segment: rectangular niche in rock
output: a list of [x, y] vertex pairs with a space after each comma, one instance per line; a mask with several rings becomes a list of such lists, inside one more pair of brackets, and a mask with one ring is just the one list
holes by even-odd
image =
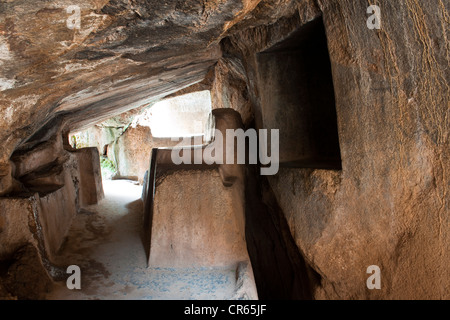
[[341, 163], [334, 93], [330, 62], [325, 31], [321, 17], [302, 26], [285, 39], [264, 51], [258, 54], [259, 90], [261, 96], [262, 120], [263, 127], [269, 129], [279, 129], [280, 139], [280, 165], [290, 167], [303, 167], [329, 169], [341, 169]]

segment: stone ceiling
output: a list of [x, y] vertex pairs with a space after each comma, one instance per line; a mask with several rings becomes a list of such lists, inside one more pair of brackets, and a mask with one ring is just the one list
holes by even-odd
[[75, 2], [79, 9], [79, 30], [74, 22], [78, 12], [67, 10], [74, 3], [65, 0], [49, 1], [7, 1], [0, 3], [0, 110], [4, 120], [0, 125], [0, 140], [5, 142], [0, 162], [6, 161], [16, 148], [24, 147], [24, 143], [45, 125], [47, 130], [56, 126], [72, 129], [82, 128], [106, 119], [112, 116], [158, 99], [201, 81], [221, 56], [220, 40], [236, 31], [257, 25], [270, 23], [295, 9], [297, 2], [286, 0], [240, 0], [204, 1], [102, 0], [83, 0]]

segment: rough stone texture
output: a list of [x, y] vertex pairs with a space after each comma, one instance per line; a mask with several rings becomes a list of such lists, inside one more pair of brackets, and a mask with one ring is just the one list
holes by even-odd
[[246, 204], [246, 238], [249, 255], [251, 259], [256, 282], [259, 299], [312, 299], [314, 290], [320, 281], [319, 277], [307, 263], [298, 249], [289, 228], [282, 211], [265, 177], [259, 177], [258, 169], [254, 166], [248, 166], [246, 172], [245, 200]]
[[23, 152], [18, 152], [14, 154], [11, 158], [15, 165], [15, 176], [19, 178], [31, 172], [40, 170], [40, 169], [44, 168], [49, 164], [58, 161], [58, 158], [63, 156], [63, 148], [62, 139], [61, 135], [56, 135], [53, 139], [41, 144], [30, 150]]
[[[118, 179], [125, 178], [138, 181], [142, 185], [145, 171], [148, 169], [150, 155], [152, 148], [164, 148], [176, 146], [182, 146], [193, 145], [195, 141], [189, 138], [185, 138], [177, 140], [171, 140], [171, 138], [161, 138], [153, 137], [150, 127], [133, 122], [139, 122], [139, 117], [132, 119], [133, 124], [129, 123], [125, 130], [121, 127], [110, 127], [94, 126], [73, 135], [81, 138], [82, 143], [77, 145], [87, 149], [86, 147], [95, 147], [100, 155], [106, 157], [114, 163], [116, 170], [116, 174], [111, 178]], [[36, 181], [32, 181], [37, 184], [42, 184], [42, 180]]]
[[48, 262], [46, 251], [44, 245], [42, 229], [39, 218], [41, 214], [40, 200], [38, 194], [27, 198], [0, 198], [0, 223], [1, 227], [0, 234], [0, 299], [42, 299], [44, 294], [50, 287], [52, 281], [44, 264]]
[[336, 117], [336, 112], [330, 63], [325, 32], [321, 19], [317, 19], [304, 25], [283, 41], [257, 55], [258, 71], [258, 77], [257, 81], [261, 104], [262, 122], [263, 127], [272, 130], [279, 129], [279, 162], [283, 165], [320, 168], [337, 169], [341, 168]]
[[0, 300], [17, 300], [17, 297], [12, 296], [7, 290], [1, 282], [0, 285]]
[[2, 164], [0, 164], [0, 195], [6, 194], [9, 193], [14, 190], [15, 186], [17, 186], [17, 182], [14, 178], [14, 169], [15, 171], [14, 163], [11, 161], [7, 161], [6, 163]]
[[70, 144], [73, 148], [96, 147], [98, 150], [99, 154], [103, 155], [107, 146], [114, 141], [125, 131], [129, 124], [125, 125], [118, 123], [117, 126], [111, 126], [95, 125], [84, 130], [83, 131], [70, 133], [69, 138]]
[[[76, 3], [81, 7], [82, 26], [80, 30], [66, 28], [66, 20], [70, 14], [65, 13], [66, 3], [40, 1], [32, 3], [22, 2], [1, 3], [1, 45], [3, 50], [1, 75], [2, 85], [1, 108], [4, 115], [0, 140], [4, 141], [1, 163], [5, 163], [18, 144], [54, 118], [56, 113], [65, 114], [64, 121], [71, 129], [100, 122], [122, 112], [154, 100], [159, 96], [166, 95], [202, 80], [208, 69], [220, 55], [217, 43], [207, 46], [209, 41], [215, 40], [219, 36], [226, 21], [232, 19], [240, 10], [240, 2], [224, 2], [211, 6], [188, 3], [177, 7], [179, 14], [171, 15], [177, 6], [175, 1], [165, 4], [140, 1], [132, 6], [127, 2], [117, 1], [112, 2], [87, 0]], [[196, 19], [189, 19], [190, 15]]]
[[230, 300], [258, 300], [258, 295], [255, 286], [253, 271], [249, 262], [246, 261], [237, 263], [236, 272], [236, 286], [234, 294]]
[[[314, 294], [314, 298], [363, 299], [449, 299], [450, 278], [448, 272], [449, 178], [449, 84], [448, 75], [448, 3], [437, 0], [427, 4], [409, 1], [379, 1], [382, 12], [382, 29], [370, 30], [365, 26], [367, 3], [363, 1], [319, 1], [319, 8], [312, 6], [312, 10], [299, 10], [299, 15], [280, 20], [272, 26], [249, 29], [224, 41], [227, 56], [241, 56], [247, 74], [249, 95], [254, 105], [256, 125], [262, 126], [261, 102], [257, 87], [258, 67], [255, 54], [269, 48], [317, 15], [318, 9], [322, 10], [332, 68], [342, 166], [342, 171], [281, 168], [279, 174], [268, 178], [296, 242], [307, 261], [322, 279]], [[382, 274], [382, 290], [370, 290], [366, 289], [367, 267], [373, 264], [380, 266]]]
[[18, 198], [12, 197], [4, 198], [0, 198], [0, 205], [1, 209], [0, 213], [2, 224], [2, 228], [0, 232], [1, 245], [0, 250], [0, 258], [8, 258], [19, 248], [29, 243], [35, 243], [36, 239], [43, 248], [43, 253], [47, 259], [51, 259], [52, 255], [56, 253], [60, 247], [73, 218], [77, 212], [76, 199], [77, 196], [71, 175], [68, 170], [65, 176], [65, 185], [54, 191], [41, 196], [37, 194], [24, 198]]
[[69, 135], [69, 142], [73, 148], [96, 147], [100, 154], [104, 154], [105, 147], [116, 140], [119, 136], [125, 132], [133, 122], [137, 118], [143, 114], [153, 103], [149, 103], [137, 108], [133, 109], [110, 118], [100, 123], [98, 123], [82, 131], [76, 132], [71, 132]]
[[7, 259], [11, 257], [18, 249], [30, 242], [33, 242], [33, 234], [29, 226], [29, 221], [33, 221], [38, 214], [39, 208], [36, 204], [36, 196], [32, 196], [28, 198], [0, 198], [0, 260]]
[[223, 58], [217, 64], [215, 68], [215, 77], [212, 86], [211, 93], [214, 109], [225, 108], [231, 108], [239, 112], [242, 118], [243, 123], [247, 127], [249, 126], [253, 119], [252, 105], [248, 98], [247, 88], [245, 80], [245, 71], [240, 60], [237, 59]]
[[295, 8], [295, 1], [279, 0], [264, 1], [258, 0], [235, 0], [206, 2], [198, 1], [179, 2], [174, 0], [163, 2], [141, 0], [132, 3], [124, 0], [112, 1], [83, 0], [76, 3], [81, 8], [81, 29], [69, 29], [65, 22], [70, 15], [66, 11], [68, 4], [61, 1], [52, 2], [42, 1], [33, 2], [19, 1], [1, 3], [0, 41], [2, 50], [0, 76], [2, 87], [0, 105], [4, 119], [0, 136], [3, 146], [0, 160], [2, 177], [0, 195], [10, 186], [7, 161], [15, 149], [43, 127], [64, 127], [70, 131], [88, 127], [128, 110], [151, 102], [201, 81], [221, 55], [219, 43], [224, 36], [238, 29], [272, 21]]
[[[50, 280], [48, 275], [58, 276], [57, 271], [51, 264], [53, 258], [62, 245], [74, 217], [80, 208], [87, 205], [97, 203], [103, 196], [98, 153], [97, 148], [87, 148], [76, 150], [63, 150], [65, 146], [60, 136], [24, 152], [20, 152], [13, 157], [17, 167], [16, 176], [19, 185], [10, 196], [0, 198], [0, 260], [9, 261], [16, 261], [9, 267], [8, 275], [5, 279], [5, 288], [12, 296], [16, 296], [21, 299], [40, 299], [48, 286]], [[27, 248], [24, 252], [20, 252], [21, 248]], [[39, 250], [35, 254], [33, 250]]]
[[[0, 275], [0, 280], [8, 293], [4, 294], [8, 300], [14, 298], [21, 299], [31, 299], [29, 300], [43, 299], [46, 292], [50, 291], [52, 281], [42, 263], [42, 260], [37, 249], [32, 245], [26, 245], [18, 250], [14, 255], [9, 266], [8, 267], [5, 275]], [[0, 298], [2, 298], [1, 288], [0, 290]]]
[[[0, 112], [2, 116], [0, 127], [0, 196], [20, 189], [11, 155], [40, 147], [58, 133], [85, 128], [135, 107], [150, 103], [201, 81], [214, 68], [217, 72], [217, 82], [212, 81], [213, 95], [219, 107], [230, 107], [241, 112], [247, 126], [253, 121], [257, 128], [264, 127], [257, 54], [272, 47], [315, 18], [323, 15], [333, 80], [342, 171], [293, 168], [281, 168], [269, 181], [295, 241], [306, 261], [320, 276], [320, 284], [315, 288], [314, 298], [394, 299], [399, 298], [449, 298], [450, 278], [448, 273], [450, 144], [449, 139], [449, 1], [377, 0], [381, 10], [381, 30], [369, 30], [366, 25], [368, 1], [340, 0], [265, 0], [197, 2], [193, 1], [111, 1], [83, 0], [78, 2], [82, 13], [81, 30], [71, 30], [66, 27], [66, 3], [62, 1], [9, 1], [0, 3]], [[367, 265], [379, 264], [382, 274], [382, 290], [368, 290], [365, 285]], [[253, 116], [249, 116], [247, 99], [251, 104]]]
[[185, 146], [194, 144], [194, 140], [186, 138], [172, 141], [171, 138], [156, 138], [152, 136], [151, 129], [147, 126], [135, 125], [137, 126], [131, 126], [112, 143], [108, 145], [108, 159], [112, 160], [115, 164], [117, 169], [117, 173], [113, 178], [125, 178], [138, 181], [141, 185], [143, 183], [144, 175], [148, 168], [152, 148], [167, 148], [177, 146]]
[[20, 180], [23, 184], [23, 188], [29, 190], [33, 192], [37, 192], [44, 193], [53, 191], [63, 186], [65, 182], [65, 176], [64, 165], [57, 162], [58, 163], [51, 163], [44, 167], [38, 171], [32, 172], [20, 178]]
[[51, 260], [53, 256], [57, 253], [63, 242], [73, 218], [77, 213], [77, 208], [74, 204], [76, 203], [76, 194], [71, 175], [67, 172], [64, 186], [59, 189], [40, 198], [39, 204], [41, 209], [39, 213], [39, 219], [42, 227], [43, 239], [49, 259]]

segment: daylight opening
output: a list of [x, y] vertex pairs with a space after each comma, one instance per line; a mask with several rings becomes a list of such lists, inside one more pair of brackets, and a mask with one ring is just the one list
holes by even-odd
[[[103, 179], [128, 179], [137, 181], [142, 185], [148, 166], [152, 148], [159, 148], [172, 147], [180, 143], [172, 138], [207, 136], [202, 140], [205, 144], [210, 138], [207, 128], [211, 125], [211, 98], [209, 90], [203, 90], [173, 97], [120, 114], [80, 132], [72, 132], [69, 136], [70, 145], [76, 149], [94, 147], [98, 149], [102, 174]], [[184, 144], [196, 142], [189, 139], [181, 140]]]
[[206, 125], [211, 109], [211, 99], [209, 89], [203, 91], [195, 92], [167, 99], [157, 103], [149, 109], [145, 117], [140, 119], [140, 125], [147, 125], [151, 128], [152, 136], [160, 138], [181, 137], [204, 135]]

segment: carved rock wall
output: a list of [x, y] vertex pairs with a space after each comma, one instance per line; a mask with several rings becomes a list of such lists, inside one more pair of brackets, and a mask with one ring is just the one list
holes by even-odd
[[[315, 289], [314, 298], [361, 299], [448, 299], [450, 280], [448, 273], [448, 221], [450, 206], [448, 173], [450, 168], [449, 121], [450, 106], [448, 68], [448, 5], [439, 0], [428, 4], [408, 1], [380, 1], [382, 24], [380, 30], [370, 30], [366, 27], [367, 3], [363, 1], [319, 1], [317, 5], [299, 6], [299, 12], [289, 18], [281, 19], [272, 25], [248, 29], [223, 41], [224, 60], [240, 59], [246, 71], [246, 89], [253, 104], [256, 127], [264, 127], [264, 117], [258, 80], [259, 68], [257, 57], [258, 53], [270, 48], [312, 19], [322, 16], [325, 28], [333, 79], [342, 170], [325, 170], [317, 168], [281, 168], [278, 174], [268, 179], [298, 247], [308, 263], [320, 277], [320, 285]], [[366, 268], [371, 265], [381, 266], [382, 290], [369, 290], [366, 286]]]

